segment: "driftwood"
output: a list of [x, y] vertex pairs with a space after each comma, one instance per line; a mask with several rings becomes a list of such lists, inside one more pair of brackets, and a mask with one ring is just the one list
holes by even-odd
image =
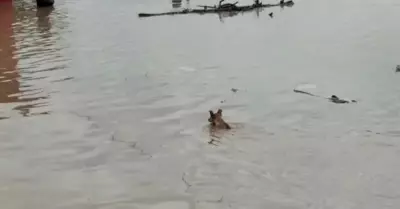
[[341, 104], [353, 102], [354, 103], [358, 102], [356, 100], [352, 100], [348, 101], [343, 99], [341, 99], [335, 95], [330, 96], [332, 97], [327, 98], [317, 95], [304, 91], [300, 90], [294, 89], [294, 92], [299, 93], [301, 93], [316, 97], [324, 98], [329, 100], [334, 103]]
[[203, 9], [185, 9], [181, 11], [170, 12], [160, 13], [139, 13], [138, 16], [141, 17], [149, 17], [156, 16], [169, 15], [190, 14], [203, 14], [212, 13], [233, 12], [244, 12], [254, 10], [260, 8], [276, 7], [278, 6], [283, 7], [287, 6], [290, 7], [294, 5], [294, 2], [290, 0], [290, 1], [285, 2], [281, 1], [280, 3], [274, 4], [268, 4], [256, 3], [252, 5], [240, 6], [236, 6], [236, 1], [234, 5], [235, 6], [230, 7], [212, 6], [203, 5], [199, 5], [199, 7], [203, 7]]

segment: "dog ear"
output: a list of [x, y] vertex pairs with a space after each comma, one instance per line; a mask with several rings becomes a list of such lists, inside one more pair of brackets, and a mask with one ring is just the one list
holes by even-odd
[[217, 114], [218, 114], [222, 116], [222, 109], [218, 109]]
[[210, 117], [214, 117], [215, 114], [214, 114], [212, 110], [209, 110], [210, 116]]
[[209, 110], [210, 116], [208, 120], [210, 122], [212, 122], [214, 120], [215, 116], [215, 115], [212, 110]]

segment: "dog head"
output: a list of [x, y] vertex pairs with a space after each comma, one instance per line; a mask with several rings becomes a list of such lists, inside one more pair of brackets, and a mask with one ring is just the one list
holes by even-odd
[[228, 129], [230, 129], [230, 127], [222, 118], [222, 111], [221, 109], [217, 109], [219, 110], [215, 113], [211, 110], [209, 110], [210, 116], [208, 120], [210, 123], [212, 127]]

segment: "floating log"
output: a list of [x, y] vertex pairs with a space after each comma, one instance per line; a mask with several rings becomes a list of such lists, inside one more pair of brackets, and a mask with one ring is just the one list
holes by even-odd
[[260, 8], [276, 7], [278, 6], [283, 7], [288, 6], [286, 7], [290, 7], [294, 5], [293, 1], [282, 2], [275, 4], [262, 4], [262, 3], [244, 6], [236, 6], [224, 8], [225, 7], [210, 6], [202, 5], [198, 7], [203, 7], [203, 9], [185, 9], [181, 11], [168, 12], [162, 13], [139, 13], [138, 16], [141, 17], [149, 17], [156, 16], [169, 15], [190, 14], [201, 14], [212, 13], [233, 12], [244, 12], [249, 11]]

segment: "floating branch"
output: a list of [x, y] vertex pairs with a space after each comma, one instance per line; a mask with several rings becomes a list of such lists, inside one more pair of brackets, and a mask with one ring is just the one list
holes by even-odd
[[291, 0], [285, 2], [281, 0], [279, 3], [275, 4], [263, 4], [259, 2], [261, 1], [255, 0], [255, 1], [254, 5], [237, 6], [238, 2], [222, 4], [224, 0], [220, 0], [218, 7], [217, 5], [212, 6], [206, 5], [200, 5], [197, 7], [202, 7], [202, 9], [185, 9], [181, 11], [170, 12], [160, 13], [139, 13], [138, 16], [141, 17], [149, 17], [156, 16], [169, 15], [190, 14], [203, 14], [212, 13], [233, 12], [244, 12], [254, 10], [260, 8], [276, 7], [278, 6], [283, 7], [288, 6], [286, 7], [290, 7], [294, 5], [294, 2]]

